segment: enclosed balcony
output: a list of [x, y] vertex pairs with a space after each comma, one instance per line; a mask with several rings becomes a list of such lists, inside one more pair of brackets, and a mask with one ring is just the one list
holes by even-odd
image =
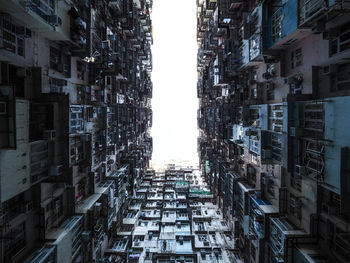
[[266, 35], [266, 48], [271, 49], [284, 49], [291, 45], [297, 41], [311, 34], [311, 29], [305, 28], [299, 28], [298, 21], [298, 6], [294, 0], [283, 1], [279, 0], [270, 1], [264, 5], [264, 9], [268, 14], [264, 21], [267, 26], [267, 28], [264, 34]]
[[270, 235], [269, 240], [270, 238], [271, 255], [270, 259], [281, 263], [288, 262], [288, 258], [292, 256], [288, 247], [288, 239], [299, 238], [306, 237], [306, 233], [303, 231], [298, 229], [291, 224], [286, 218], [282, 217], [283, 218], [270, 218]]
[[328, 0], [325, 1], [321, 0], [298, 0], [298, 20], [299, 26], [308, 26], [320, 19], [322, 19], [327, 12], [328, 10], [328, 2], [332, 2]]
[[14, 86], [7, 85], [9, 86], [0, 85], [0, 122], [1, 126], [0, 139], [0, 148], [16, 148], [16, 110], [16, 106], [14, 90]]
[[16, 0], [2, 1], [2, 10], [8, 13], [31, 29], [45, 35], [48, 39], [68, 41], [70, 40], [70, 17], [68, 13], [70, 7], [65, 1], [45, 0], [26, 0], [22, 1]]

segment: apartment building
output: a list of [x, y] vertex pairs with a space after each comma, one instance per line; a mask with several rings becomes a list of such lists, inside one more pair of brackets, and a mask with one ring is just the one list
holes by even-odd
[[113, 236], [113, 246], [106, 251], [107, 262], [172, 263], [197, 262], [241, 262], [236, 253], [232, 231], [218, 206], [213, 203], [213, 197], [199, 170], [172, 167], [163, 173], [152, 170], [148, 170], [138, 185], [123, 216], [122, 223]]
[[109, 247], [114, 231], [120, 224], [120, 219], [127, 209], [129, 197], [133, 195], [136, 185], [145, 172], [152, 153], [152, 139], [149, 132], [152, 122], [151, 100], [152, 96], [152, 84], [150, 76], [152, 69], [152, 25], [150, 15], [152, 11], [152, 0], [86, 0], [82, 1], [74, 0], [0, 0], [0, 190], [0, 262], [104, 262], [104, 253]]
[[198, 81], [197, 90], [200, 106], [198, 112], [198, 125], [200, 132], [198, 147], [201, 169], [216, 204], [224, 211], [224, 215], [232, 224], [235, 246], [243, 262], [349, 262], [350, 234], [348, 167], [350, 139], [346, 131], [350, 128], [346, 119], [349, 112], [350, 87], [349, 40], [350, 6], [348, 1], [292, 0], [235, 1], [231, 0], [197, 0]]

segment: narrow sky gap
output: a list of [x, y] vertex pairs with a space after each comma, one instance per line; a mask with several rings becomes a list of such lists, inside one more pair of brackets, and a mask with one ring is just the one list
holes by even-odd
[[177, 0], [175, 6], [173, 1], [169, 0], [154, 0], [152, 17], [153, 21], [153, 30], [154, 44], [152, 48], [153, 64], [152, 80], [154, 89], [152, 102], [153, 118], [152, 136], [154, 141], [154, 148], [152, 162], [155, 167], [174, 160], [184, 160], [195, 166], [198, 162], [197, 147], [197, 138], [198, 134], [197, 125], [197, 113], [198, 103], [196, 95], [196, 81], [197, 77], [196, 66], [196, 56], [197, 52], [196, 35], [196, 0]]

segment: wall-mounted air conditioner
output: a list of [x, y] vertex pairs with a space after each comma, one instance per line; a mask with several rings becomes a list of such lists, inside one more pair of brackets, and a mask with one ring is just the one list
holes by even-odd
[[261, 149], [261, 158], [266, 159], [272, 158], [271, 157], [271, 149]]
[[290, 206], [295, 207], [296, 207], [297, 202], [295, 198], [291, 197], [290, 198]]
[[94, 206], [94, 211], [97, 215], [98, 214], [101, 212], [102, 208], [102, 203], [96, 202]]
[[293, 137], [298, 137], [302, 136], [303, 132], [303, 129], [298, 127], [290, 127], [289, 131], [289, 135]]
[[61, 26], [62, 22], [61, 18], [57, 15], [51, 15], [47, 16], [47, 19], [48, 23], [49, 23], [54, 26]]
[[82, 241], [87, 242], [89, 242], [91, 239], [91, 235], [89, 231], [83, 231], [81, 235], [82, 237]]
[[0, 101], [0, 115], [6, 115], [7, 113], [7, 102], [5, 101]]
[[105, 49], [110, 48], [111, 44], [110, 46], [110, 41], [108, 40], [104, 41], [102, 41], [101, 45], [102, 49]]
[[44, 139], [47, 140], [54, 140], [56, 137], [56, 130], [44, 130], [43, 135]]
[[295, 165], [295, 169], [294, 172], [299, 175], [304, 175], [305, 173], [305, 166], [299, 165]]
[[61, 93], [62, 91], [62, 87], [60, 86], [51, 84], [50, 87], [50, 93]]
[[24, 207], [24, 213], [26, 213], [26, 214], [32, 211], [33, 209], [33, 203], [31, 202], [29, 202], [25, 204]]
[[[63, 86], [67, 86], [68, 85], [68, 81], [64, 79], [58, 79], [57, 82], [58, 80], [58, 85]], [[64, 63], [63, 70], [65, 66], [68, 67], [68, 66], [69, 65], [65, 64]]]
[[52, 176], [59, 176], [63, 174], [63, 166], [61, 165], [57, 165], [55, 166], [51, 166], [49, 171], [49, 175]]
[[322, 203], [322, 212], [327, 214], [332, 215], [337, 214], [338, 210], [336, 207], [331, 206], [326, 203]]
[[81, 141], [86, 142], [90, 141], [90, 134], [82, 134], [81, 137]]
[[336, 64], [331, 64], [329, 65], [324, 67], [323, 70], [323, 74], [325, 75], [329, 75], [336, 74], [338, 70], [338, 65]]

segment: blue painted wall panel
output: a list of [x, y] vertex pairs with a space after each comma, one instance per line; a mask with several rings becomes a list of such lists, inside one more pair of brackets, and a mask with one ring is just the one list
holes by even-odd
[[297, 1], [293, 0], [289, 0], [284, 6], [283, 8], [283, 12], [284, 16], [282, 22], [282, 37], [288, 36], [290, 34], [296, 30], [298, 26], [298, 6]]
[[350, 95], [345, 97], [341, 97], [331, 98], [326, 100], [325, 109], [325, 138], [332, 141], [331, 145], [325, 147], [325, 159], [326, 163], [325, 170], [325, 179], [326, 183], [334, 187], [335, 187], [334, 192], [340, 194], [340, 172], [341, 150], [342, 147], [350, 147], [350, 124], [349, 120], [350, 104]]

